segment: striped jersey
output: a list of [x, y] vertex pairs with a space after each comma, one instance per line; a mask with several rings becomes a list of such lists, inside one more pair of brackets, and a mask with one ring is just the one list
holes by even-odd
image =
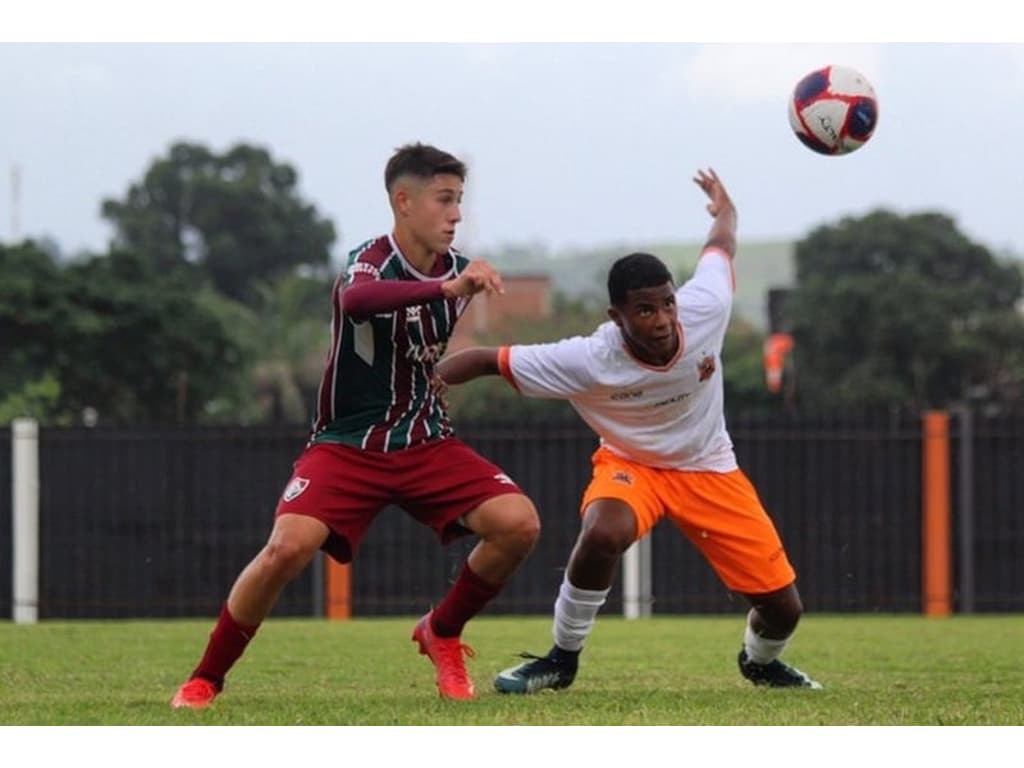
[[344, 312], [344, 289], [368, 281], [442, 281], [453, 279], [467, 267], [470, 261], [451, 248], [434, 274], [425, 276], [409, 263], [390, 234], [366, 242], [349, 254], [346, 267], [335, 283], [333, 293], [332, 344], [319, 390], [311, 442], [340, 443], [378, 452], [394, 451], [453, 434], [446, 410], [440, 400], [430, 392], [429, 383], [435, 363], [443, 356], [457, 319], [467, 306], [469, 298], [448, 299], [440, 298], [357, 319]]
[[676, 290], [680, 345], [675, 357], [663, 366], [652, 366], [632, 356], [616, 323], [606, 321], [589, 337], [575, 337], [549, 344], [515, 345], [499, 350], [500, 372], [525, 396], [567, 399], [601, 439], [602, 445], [625, 458], [657, 468], [726, 472], [738, 467], [725, 423], [721, 352], [732, 306], [734, 285], [731, 260], [724, 252], [710, 247], [704, 251], [692, 278]]

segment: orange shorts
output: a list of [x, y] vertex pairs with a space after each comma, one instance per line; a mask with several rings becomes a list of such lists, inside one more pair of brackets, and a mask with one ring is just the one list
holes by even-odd
[[751, 483], [740, 469], [725, 473], [660, 469], [631, 461], [601, 447], [592, 455], [593, 477], [583, 496], [581, 515], [592, 501], [609, 498], [620, 500], [631, 508], [637, 520], [637, 540], [647, 534], [661, 518], [666, 516], [678, 526], [703, 555], [729, 590], [745, 594], [762, 594], [786, 587], [795, 580], [795, 572], [788, 560], [780, 538]]

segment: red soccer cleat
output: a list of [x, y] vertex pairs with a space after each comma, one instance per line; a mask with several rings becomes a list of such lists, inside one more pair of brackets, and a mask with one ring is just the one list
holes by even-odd
[[418, 621], [411, 638], [419, 644], [419, 653], [428, 656], [436, 668], [437, 674], [436, 682], [439, 693], [442, 697], [459, 700], [470, 700], [476, 697], [474, 685], [466, 670], [463, 655], [473, 658], [475, 654], [471, 647], [462, 643], [459, 637], [445, 638], [438, 637], [434, 634], [430, 622], [432, 611]]
[[201, 677], [193, 677], [184, 683], [178, 690], [171, 702], [171, 707], [175, 709], [181, 708], [202, 709], [210, 705], [221, 690], [213, 682]]

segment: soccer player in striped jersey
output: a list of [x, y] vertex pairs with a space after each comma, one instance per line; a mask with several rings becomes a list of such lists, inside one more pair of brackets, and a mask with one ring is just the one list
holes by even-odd
[[575, 680], [579, 654], [605, 601], [621, 554], [667, 516], [704, 555], [728, 589], [745, 597], [751, 605], [738, 662], [741, 674], [758, 686], [820, 688], [817, 682], [779, 659], [801, 616], [802, 604], [783, 545], [754, 488], [738, 466], [724, 420], [721, 352], [733, 301], [736, 212], [733, 204], [717, 175], [710, 169], [693, 179], [709, 198], [707, 207], [714, 221], [693, 277], [677, 290], [665, 265], [651, 254], [633, 253], [618, 260], [609, 271], [610, 320], [588, 337], [567, 338], [557, 343], [469, 349], [442, 360], [437, 369], [436, 390], [488, 374], [501, 374], [524, 396], [567, 399], [602, 440], [593, 457], [593, 476], [581, 502], [582, 524], [555, 604], [553, 648], [544, 656], [524, 655], [528, 660], [499, 674], [494, 682], [499, 693], [531, 693], [548, 688], [566, 688]]
[[430, 145], [412, 144], [399, 148], [386, 165], [385, 184], [394, 216], [393, 232], [370, 240], [353, 251], [333, 290], [332, 344], [320, 387], [311, 437], [282, 493], [267, 544], [243, 570], [231, 589], [198, 666], [172, 699], [172, 707], [204, 708], [221, 692], [225, 677], [272, 608], [282, 588], [322, 550], [340, 562], [349, 562], [376, 515], [387, 505], [396, 504], [421, 523], [434, 529], [442, 543], [472, 532], [480, 538], [447, 595], [415, 625], [412, 638], [434, 665], [441, 697], [472, 700], [476, 694], [463, 657], [473, 653], [460, 639], [464, 625], [494, 597], [536, 543], [540, 525], [534, 506], [510, 477], [454, 436], [444, 405], [430, 386], [436, 362], [441, 358], [460, 314], [476, 292], [502, 292], [501, 276], [485, 260], [470, 261], [452, 248], [467, 168], [458, 159]]

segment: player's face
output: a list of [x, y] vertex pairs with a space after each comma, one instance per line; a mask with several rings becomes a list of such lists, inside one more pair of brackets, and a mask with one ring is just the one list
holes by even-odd
[[632, 353], [641, 360], [652, 365], [663, 365], [669, 362], [678, 350], [679, 338], [675, 294], [672, 282], [667, 282], [661, 286], [628, 290], [623, 306], [609, 309], [609, 315], [620, 328], [624, 338]]
[[463, 192], [463, 182], [457, 175], [447, 174], [437, 174], [430, 181], [411, 186], [407, 200], [407, 223], [415, 238], [429, 250], [435, 253], [446, 253], [454, 241], [456, 226], [461, 219], [461, 204]]

